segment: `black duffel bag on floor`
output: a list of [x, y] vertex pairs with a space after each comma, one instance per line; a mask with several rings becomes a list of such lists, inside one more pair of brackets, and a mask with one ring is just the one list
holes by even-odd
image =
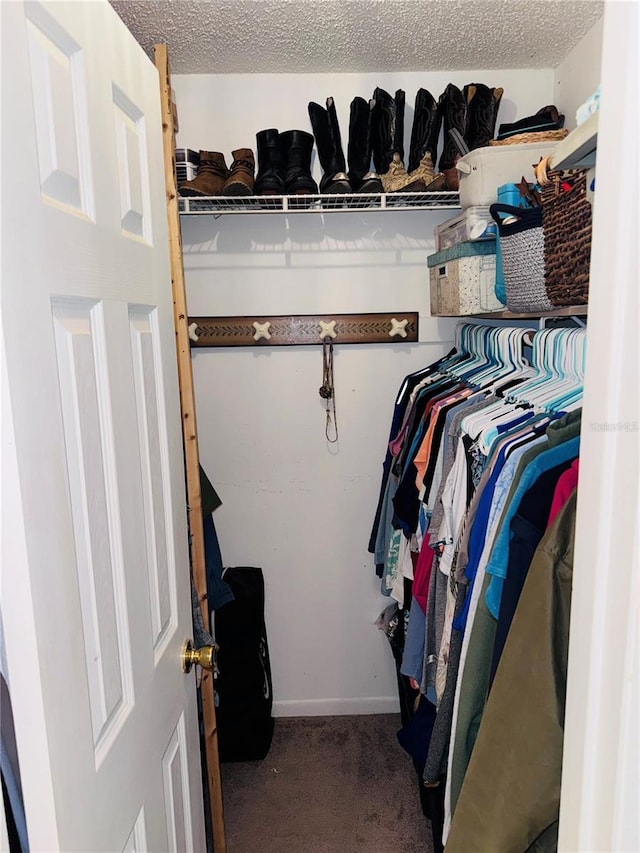
[[264, 759], [270, 748], [274, 726], [272, 714], [272, 682], [264, 614], [264, 582], [262, 569], [254, 567], [234, 567], [223, 570], [223, 579], [231, 587], [235, 600], [226, 604], [215, 612], [215, 640], [219, 646], [218, 657], [219, 674], [216, 681], [218, 700], [216, 709], [220, 760], [228, 762]]

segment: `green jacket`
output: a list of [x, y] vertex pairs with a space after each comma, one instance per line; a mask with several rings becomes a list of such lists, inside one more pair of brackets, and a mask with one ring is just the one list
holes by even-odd
[[556, 849], [560, 793], [575, 522], [576, 499], [575, 492], [540, 542], [530, 568], [486, 706], [473, 751], [460, 793], [446, 845], [446, 853], [524, 853], [529, 850], [547, 851]]

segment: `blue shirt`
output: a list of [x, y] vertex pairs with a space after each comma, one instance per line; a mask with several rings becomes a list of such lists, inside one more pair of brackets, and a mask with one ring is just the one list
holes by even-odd
[[545, 440], [545, 438], [534, 439], [533, 443], [529, 437], [520, 447], [517, 442], [522, 440], [522, 436], [516, 436], [513, 441], [504, 443], [499, 450], [493, 469], [480, 498], [472, 529], [469, 538], [469, 562], [465, 570], [465, 575], [469, 580], [469, 588], [463, 605], [453, 623], [453, 628], [464, 632], [470, 606], [472, 588], [483, 551], [487, 533], [492, 527], [492, 522], [502, 510], [511, 486], [513, 476], [520, 458], [534, 443]]
[[553, 467], [578, 456], [580, 441], [579, 437], [575, 437], [557, 446], [543, 452], [528, 464], [521, 476], [512, 499], [505, 513], [485, 571], [492, 576], [485, 598], [487, 606], [494, 618], [498, 618], [503, 585], [507, 570], [510, 536], [510, 523], [517, 511], [524, 494], [538, 478], [543, 473]]

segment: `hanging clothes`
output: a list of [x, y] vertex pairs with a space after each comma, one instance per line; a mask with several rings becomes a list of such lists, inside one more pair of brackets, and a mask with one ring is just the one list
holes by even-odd
[[[444, 803], [441, 835], [434, 839], [437, 847], [462, 820], [474, 823], [469, 816], [459, 818], [469, 801], [463, 795], [487, 711], [502, 670], [514, 625], [525, 601], [534, 558], [577, 482], [585, 330], [561, 329], [543, 330], [533, 335], [530, 363], [523, 356], [524, 330], [468, 326], [456, 329], [456, 352], [404, 380], [396, 402], [371, 541], [384, 592], [409, 606], [400, 673], [411, 679], [436, 712], [419, 743], [428, 744], [422, 773], [425, 785]], [[496, 846], [485, 838], [484, 845], [465, 849], [520, 849]], [[485, 758], [482, 770], [490, 780], [496, 771]]]

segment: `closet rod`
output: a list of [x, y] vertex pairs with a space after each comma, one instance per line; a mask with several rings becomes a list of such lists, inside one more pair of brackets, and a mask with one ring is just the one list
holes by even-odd
[[[189, 339], [185, 285], [175, 171], [175, 133], [177, 129], [177, 112], [172, 93], [167, 44], [155, 44], [154, 48], [155, 64], [159, 74], [169, 243], [177, 353], [179, 386], [183, 429], [192, 577], [200, 605], [205, 630], [209, 631], [210, 621], [207, 593], [198, 445], [195, 409], [195, 400]], [[211, 672], [203, 669], [200, 690], [202, 708], [209, 801], [215, 853], [226, 853], [216, 717], [214, 701], [214, 680]]]
[[318, 344], [329, 338], [336, 344], [369, 344], [414, 343], [418, 341], [419, 313], [398, 311], [393, 313], [378, 313], [303, 315], [198, 317], [190, 317], [187, 325], [192, 347], [224, 347], [285, 346]]

